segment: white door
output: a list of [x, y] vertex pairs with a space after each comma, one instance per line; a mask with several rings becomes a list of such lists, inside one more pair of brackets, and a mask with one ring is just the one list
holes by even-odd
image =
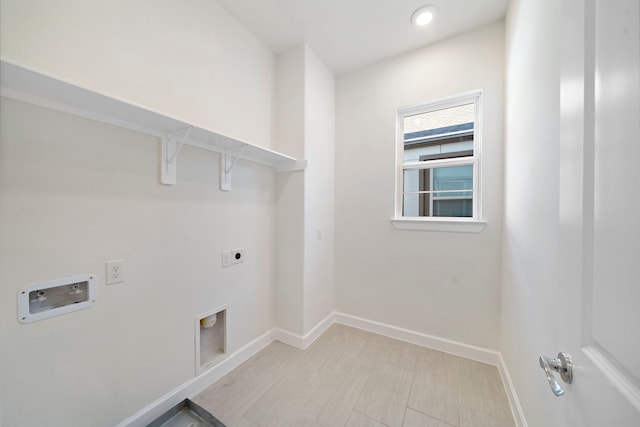
[[563, 37], [562, 56], [560, 180], [561, 279], [558, 296], [560, 300], [559, 350], [568, 353], [573, 357], [573, 382], [567, 385], [556, 375], [565, 392], [557, 401], [564, 409], [564, 425], [577, 427], [640, 426], [640, 58], [640, 0], [565, 0], [563, 7]]

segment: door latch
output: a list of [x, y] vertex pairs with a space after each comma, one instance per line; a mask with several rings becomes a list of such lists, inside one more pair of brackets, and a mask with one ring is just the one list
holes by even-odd
[[543, 356], [539, 356], [539, 361], [540, 367], [544, 370], [552, 392], [557, 396], [562, 396], [565, 392], [558, 382], [553, 374], [552, 370], [560, 373], [560, 377], [565, 383], [570, 384], [572, 381], [572, 370], [573, 366], [571, 357], [567, 353], [559, 352], [557, 358], [553, 359]]

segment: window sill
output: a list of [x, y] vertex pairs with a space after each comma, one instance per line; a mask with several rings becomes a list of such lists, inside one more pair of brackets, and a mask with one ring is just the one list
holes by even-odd
[[479, 233], [486, 227], [486, 221], [470, 219], [444, 218], [440, 219], [422, 218], [392, 218], [391, 222], [394, 228], [398, 230], [434, 231], [447, 232], [470, 233]]

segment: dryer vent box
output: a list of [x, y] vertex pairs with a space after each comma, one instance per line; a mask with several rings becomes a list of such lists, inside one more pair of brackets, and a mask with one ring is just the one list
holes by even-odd
[[87, 274], [80, 276], [32, 284], [25, 287], [18, 292], [18, 319], [20, 323], [29, 323], [60, 315], [90, 307], [95, 303], [96, 291], [96, 282], [95, 275]]

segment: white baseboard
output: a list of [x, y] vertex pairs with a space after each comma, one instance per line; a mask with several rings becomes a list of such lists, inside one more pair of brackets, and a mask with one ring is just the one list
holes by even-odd
[[437, 350], [496, 366], [501, 377], [517, 427], [528, 427], [517, 393], [504, 360], [499, 352], [446, 339], [370, 320], [336, 312], [334, 316], [334, 322], [357, 328], [381, 335]]
[[305, 349], [308, 347], [334, 323], [334, 312], [331, 312], [326, 318], [321, 321], [303, 336], [278, 328], [274, 328], [274, 338], [279, 341], [297, 348], [300, 349]]
[[300, 349], [305, 349], [335, 322], [385, 336], [496, 366], [502, 379], [517, 427], [528, 427], [525, 417], [507, 367], [500, 353], [496, 351], [454, 341], [338, 312], [333, 312], [303, 336], [278, 328], [273, 328], [233, 353], [217, 365], [171, 391], [120, 423], [115, 427], [137, 427], [145, 426], [186, 398], [191, 398], [225, 375], [274, 341], [277, 340]]
[[304, 339], [301, 335], [293, 333], [283, 329], [278, 328], [274, 328], [274, 339], [281, 342], [296, 348], [301, 349], [303, 348], [303, 343]]
[[500, 353], [499, 358], [498, 370], [502, 380], [508, 399], [513, 416], [517, 427], [528, 427], [524, 413], [517, 394], [516, 390], [505, 362], [501, 354]]
[[484, 348], [470, 345], [451, 340], [438, 337], [407, 329], [342, 313], [335, 312], [335, 322], [349, 326], [361, 329], [381, 335], [452, 354], [473, 360], [489, 364], [494, 366], [498, 366], [499, 360], [499, 352]]
[[213, 383], [247, 360], [274, 341], [277, 340], [301, 349], [305, 349], [310, 345], [328, 328], [334, 323], [334, 313], [331, 313], [306, 334], [302, 336], [277, 328], [273, 328], [228, 356], [218, 364], [166, 394], [120, 423], [115, 427], [137, 427], [146, 426], [165, 412], [186, 398], [191, 398], [205, 389]]
[[146, 426], [165, 412], [186, 398], [191, 398], [244, 362], [274, 341], [274, 329], [271, 329], [259, 337], [237, 350], [215, 366], [204, 372], [200, 375], [190, 380], [166, 394], [131, 416], [120, 423], [115, 427], [137, 427]]

